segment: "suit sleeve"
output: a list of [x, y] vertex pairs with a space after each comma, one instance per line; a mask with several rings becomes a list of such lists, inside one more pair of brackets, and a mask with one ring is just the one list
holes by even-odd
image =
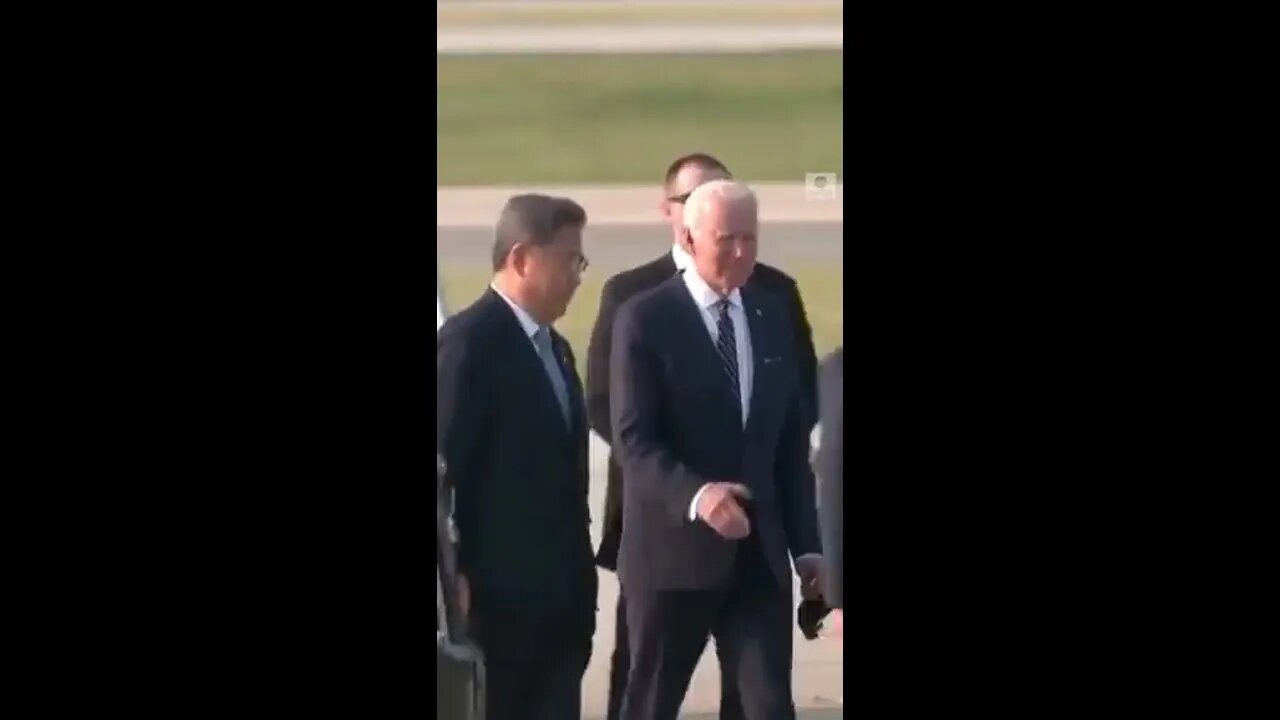
[[469, 480], [474, 476], [487, 406], [487, 395], [478, 377], [476, 365], [480, 356], [472, 341], [459, 332], [449, 332], [447, 326], [437, 339], [437, 452], [443, 455], [447, 464], [447, 477], [454, 490], [455, 519], [459, 532], [458, 562], [460, 571], [467, 572], [471, 566], [466, 539], [475, 521], [474, 484]]
[[827, 603], [834, 608], [843, 608], [843, 487], [844, 481], [843, 458], [843, 357], [837, 356], [828, 361], [823, 367], [821, 375], [821, 437], [815, 465], [821, 480], [820, 520], [824, 553], [828, 569], [826, 595]]
[[618, 293], [614, 279], [610, 279], [603, 287], [598, 315], [592, 330], [588, 347], [586, 389], [586, 400], [591, 428], [609, 445], [613, 443], [609, 401], [610, 383], [610, 356], [612, 348], [613, 327], [618, 305]]
[[791, 281], [788, 290], [788, 303], [791, 308], [799, 366], [800, 381], [804, 400], [804, 419], [810, 432], [817, 421], [817, 357], [811, 329], [797, 284]]
[[697, 475], [674, 457], [661, 434], [660, 384], [662, 371], [658, 357], [646, 343], [636, 312], [637, 305], [632, 301], [619, 309], [613, 331], [610, 376], [611, 418], [615, 436], [614, 453], [619, 458], [628, 486], [643, 495], [661, 502], [674, 521], [686, 522], [690, 504], [696, 493], [709, 479]]
[[775, 462], [775, 476], [779, 479], [784, 511], [784, 522], [789, 548], [793, 559], [804, 555], [822, 553], [817, 524], [814, 475], [809, 462], [809, 435], [807, 411], [800, 394], [795, 392], [781, 430]]

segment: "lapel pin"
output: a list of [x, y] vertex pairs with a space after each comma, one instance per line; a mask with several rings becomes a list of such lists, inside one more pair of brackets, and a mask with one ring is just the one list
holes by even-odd
[[762, 312], [758, 307], [755, 312], [756, 312], [757, 317], [761, 317], [763, 316]]

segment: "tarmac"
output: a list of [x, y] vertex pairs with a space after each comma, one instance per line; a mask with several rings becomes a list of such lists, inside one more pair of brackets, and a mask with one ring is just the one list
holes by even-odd
[[[513, 195], [521, 193], [539, 193], [569, 197], [583, 206], [587, 213], [589, 225], [655, 223], [659, 218], [660, 188], [656, 185], [597, 185], [559, 186], [543, 185], [479, 187], [457, 186], [437, 187], [437, 226], [464, 227], [492, 227], [505, 201]], [[757, 195], [761, 222], [843, 222], [844, 185], [838, 175], [818, 168], [807, 182], [779, 183], [747, 183]]]
[[440, 28], [437, 35], [437, 54], [574, 53], [750, 53], [795, 50], [835, 50], [843, 48], [843, 26], [796, 24], [792, 25], [721, 27], [712, 32], [698, 27], [650, 25], [643, 26], [589, 25], [550, 28], [507, 26]]

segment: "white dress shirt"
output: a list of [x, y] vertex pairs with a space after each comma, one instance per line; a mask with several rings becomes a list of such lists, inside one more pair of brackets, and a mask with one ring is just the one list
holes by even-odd
[[[734, 328], [736, 344], [742, 419], [745, 428], [749, 413], [753, 367], [750, 336], [740, 291], [735, 288], [728, 297], [730, 304], [729, 315]], [[724, 299], [702, 279], [695, 269], [690, 269], [693, 259], [681, 248], [674, 246], [673, 255], [679, 269], [682, 259], [686, 264], [686, 271], [681, 276], [696, 304], [714, 345], [719, 339], [717, 303]], [[697, 504], [706, 486], [696, 492], [691, 503], [689, 515], [690, 522], [697, 519]]]
[[673, 244], [672, 253], [673, 260], [678, 271], [683, 271], [692, 266], [693, 262], [692, 258], [679, 244]]
[[437, 273], [437, 332], [441, 328], [447, 319], [447, 315], [443, 295], [443, 290], [439, 281], [439, 276]]
[[491, 283], [490, 288], [504, 300], [512, 309], [526, 334], [534, 348], [535, 352], [541, 357], [541, 352], [533, 336], [537, 333], [541, 326], [527, 312], [504, 293], [495, 285]]
[[[729, 316], [733, 326], [735, 336], [742, 420], [744, 428], [747, 422], [753, 385], [753, 363], [750, 333], [740, 291], [735, 288], [727, 298], [730, 303]], [[716, 306], [723, 298], [705, 282], [694, 269], [683, 273], [682, 277], [697, 306], [714, 346], [719, 341], [719, 311]]]
[[[729, 314], [734, 327], [736, 341], [743, 423], [745, 427], [749, 415], [750, 399], [753, 388], [753, 359], [750, 333], [740, 291], [736, 289], [729, 294], [730, 307]], [[696, 304], [714, 344], [719, 340], [718, 311], [715, 306], [722, 298], [694, 270], [690, 270], [692, 258], [676, 244], [672, 252], [677, 268], [686, 271], [681, 275]], [[697, 505], [706, 485], [695, 493], [690, 507], [689, 521], [697, 521]], [[799, 558], [821, 558], [820, 554], [807, 554]]]

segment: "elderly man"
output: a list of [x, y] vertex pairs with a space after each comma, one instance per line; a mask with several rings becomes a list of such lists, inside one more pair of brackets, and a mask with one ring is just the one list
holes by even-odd
[[809, 409], [801, 385], [794, 326], [784, 303], [771, 294], [744, 287], [756, 264], [758, 221], [757, 197], [743, 184], [718, 179], [698, 186], [685, 202], [681, 248], [691, 257], [690, 269], [627, 301], [619, 310], [612, 338], [610, 403], [614, 445], [624, 476], [624, 523], [618, 568], [627, 614], [631, 669], [622, 709], [622, 720], [675, 720], [694, 669], [709, 637], [716, 638], [725, 681], [735, 684], [747, 720], [790, 720], [795, 717], [790, 678], [792, 659], [792, 558], [806, 598], [820, 596], [821, 555], [817, 528], [813, 477], [808, 460]]
[[[695, 188], [709, 181], [732, 178], [728, 169], [718, 158], [702, 153], [692, 153], [675, 159], [666, 170], [659, 209], [671, 232], [673, 246], [654, 260], [615, 275], [606, 282], [602, 290], [599, 313], [592, 331], [588, 350], [586, 383], [588, 412], [592, 427], [606, 443], [612, 443], [609, 397], [611, 342], [616, 313], [622, 303], [640, 293], [655, 287], [688, 268], [692, 261], [681, 245], [684, 229], [683, 215], [686, 201]], [[792, 318], [800, 364], [801, 385], [807, 397], [813, 388], [816, 361], [811, 332], [796, 281], [782, 271], [758, 262], [747, 282], [748, 287], [776, 294], [785, 303]], [[610, 570], [616, 570], [618, 549], [622, 532], [622, 472], [616, 458], [610, 455], [601, 540], [596, 564]], [[629, 671], [625, 599], [619, 596], [616, 614], [616, 634], [610, 674], [607, 720], [618, 720]], [[722, 683], [721, 720], [739, 720], [742, 716], [739, 700], [731, 683]]]
[[455, 491], [460, 604], [469, 610], [469, 628], [485, 654], [488, 720], [577, 720], [581, 715], [581, 682], [589, 659], [594, 631], [597, 583], [589, 530], [587, 428], [582, 390], [569, 344], [550, 325], [565, 312], [587, 263], [582, 251], [583, 209], [570, 199], [523, 194], [509, 199], [498, 222], [493, 253], [494, 279], [488, 292], [470, 306], [447, 320], [437, 335], [437, 449], [444, 455]]

